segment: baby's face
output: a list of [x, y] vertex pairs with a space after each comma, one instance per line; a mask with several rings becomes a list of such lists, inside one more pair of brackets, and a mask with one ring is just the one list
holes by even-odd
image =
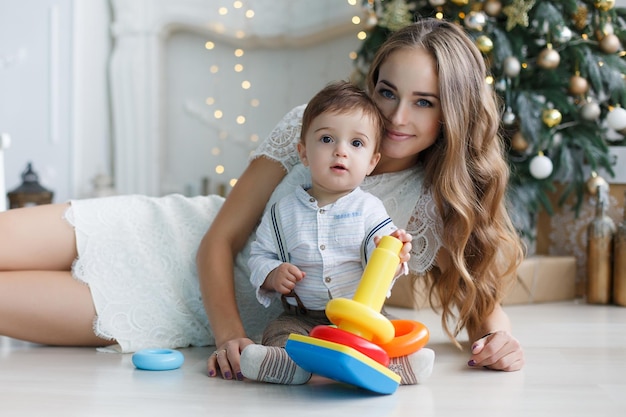
[[305, 135], [305, 144], [299, 146], [300, 157], [304, 165], [309, 166], [314, 187], [320, 187], [327, 192], [338, 193], [347, 193], [360, 185], [363, 180], [374, 168], [380, 158], [380, 154], [376, 152], [378, 137], [378, 131], [371, 118], [359, 110], [342, 113], [322, 113], [314, 119]]

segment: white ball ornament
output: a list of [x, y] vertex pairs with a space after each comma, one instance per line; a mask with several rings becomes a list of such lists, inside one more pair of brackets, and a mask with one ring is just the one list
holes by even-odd
[[580, 114], [583, 119], [587, 121], [596, 121], [599, 117], [601, 113], [601, 109], [597, 102], [593, 101], [588, 101], [582, 106], [580, 110]]
[[529, 168], [531, 175], [535, 178], [540, 180], [549, 177], [552, 173], [553, 168], [553, 164], [551, 160], [547, 157], [541, 153], [540, 153], [531, 160]]
[[505, 126], [510, 126], [514, 125], [517, 119], [516, 115], [515, 114], [511, 109], [507, 109], [505, 113], [503, 114], [502, 119], [503, 122]]
[[626, 109], [620, 107], [616, 107], [607, 114], [606, 121], [608, 126], [612, 129], [623, 134], [626, 134]]
[[521, 66], [520, 62], [515, 56], [510, 56], [504, 59], [503, 66], [503, 70], [506, 75], [511, 78], [517, 77], [521, 70]]
[[570, 28], [566, 26], [561, 28], [560, 29], [555, 35], [555, 38], [554, 38], [557, 43], [562, 44], [568, 43], [572, 38], [573, 34]]

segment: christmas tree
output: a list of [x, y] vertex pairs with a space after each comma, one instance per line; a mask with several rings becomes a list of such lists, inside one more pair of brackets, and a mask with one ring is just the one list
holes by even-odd
[[553, 209], [549, 196], [558, 188], [560, 204], [570, 197], [575, 198], [574, 209], [579, 210], [586, 192], [595, 193], [598, 185], [606, 188], [606, 181], [595, 173], [601, 169], [613, 176], [609, 145], [626, 145], [626, 84], [624, 78], [626, 67], [622, 45], [626, 45], [626, 9], [616, 8], [614, 0], [367, 0], [362, 4], [367, 13], [368, 35], [357, 55], [355, 75], [356, 81], [362, 81], [377, 49], [390, 33], [422, 17], [434, 17], [455, 22], [465, 28], [483, 54], [492, 74], [488, 79], [503, 103], [501, 130], [511, 170], [511, 175], [508, 197], [514, 221], [521, 234], [531, 240], [535, 235], [534, 220], [539, 210], [544, 209], [551, 214]]

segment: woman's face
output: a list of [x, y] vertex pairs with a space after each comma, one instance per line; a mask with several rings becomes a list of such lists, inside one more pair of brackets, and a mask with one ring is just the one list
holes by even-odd
[[416, 163], [419, 153], [432, 145], [439, 136], [441, 126], [442, 112], [439, 94], [439, 82], [434, 58], [422, 48], [402, 48], [390, 54], [380, 67], [379, 74], [373, 93], [373, 99], [389, 121], [387, 132], [381, 144], [382, 159], [374, 173], [410, 168]]

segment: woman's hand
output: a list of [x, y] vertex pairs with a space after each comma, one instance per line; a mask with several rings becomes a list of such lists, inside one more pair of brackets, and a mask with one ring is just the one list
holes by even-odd
[[254, 343], [253, 341], [247, 338], [238, 338], [240, 339], [231, 340], [219, 346], [218, 347], [208, 360], [207, 365], [208, 377], [215, 377], [219, 374], [221, 374], [222, 378], [228, 380], [236, 379], [236, 380], [240, 381], [244, 379], [242, 372], [241, 374], [240, 359], [241, 353], [246, 346]]
[[524, 354], [519, 341], [512, 336], [508, 331], [496, 331], [477, 340], [473, 343], [471, 350], [471, 356], [468, 365], [472, 367], [484, 367], [495, 370], [510, 371], [516, 371], [521, 369], [524, 364]]

